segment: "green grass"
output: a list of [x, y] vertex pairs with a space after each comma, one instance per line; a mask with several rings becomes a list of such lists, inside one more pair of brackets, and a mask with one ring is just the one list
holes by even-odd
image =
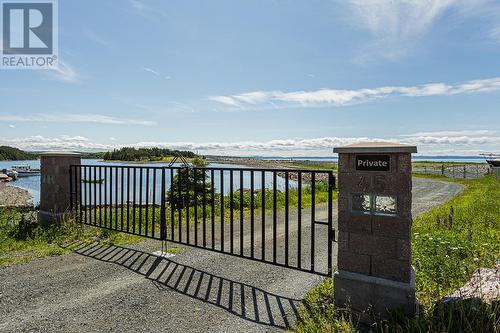
[[33, 213], [27, 214], [23, 214], [11, 209], [0, 209], [0, 267], [26, 263], [34, 259], [49, 256], [60, 255], [71, 252], [71, 248], [64, 246], [74, 241], [93, 242], [122, 245], [140, 242], [143, 238], [97, 228], [84, 227], [78, 226], [72, 219], [65, 219], [60, 226], [41, 226], [37, 224]]
[[[390, 320], [381, 321], [374, 318], [371, 331], [380, 332], [500, 332], [500, 304], [489, 305], [477, 300], [454, 302], [445, 305], [438, 301], [466, 283], [471, 277], [474, 271], [480, 267], [493, 267], [500, 259], [500, 179], [493, 176], [489, 176], [478, 180], [453, 180], [465, 186], [463, 193], [446, 203], [415, 218], [412, 232], [413, 264], [416, 270], [417, 295], [420, 302], [420, 317], [410, 319], [395, 312]], [[357, 332], [369, 329], [357, 324], [355, 320], [349, 316], [349, 312], [333, 306], [333, 279], [327, 279], [308, 293], [300, 309], [301, 319], [297, 323], [297, 332]], [[451, 227], [437, 226], [436, 216], [444, 217], [448, 215], [452, 206], [454, 210], [454, 219]], [[441, 177], [429, 176], [436, 179]]]

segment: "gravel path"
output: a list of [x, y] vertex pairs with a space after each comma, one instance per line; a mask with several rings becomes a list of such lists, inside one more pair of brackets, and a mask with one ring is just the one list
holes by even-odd
[[[171, 259], [161, 259], [148, 254], [160, 249], [160, 242], [147, 241], [133, 247], [99, 246], [92, 244], [70, 244], [77, 252], [69, 255], [37, 260], [25, 265], [0, 269], [0, 332], [152, 332], [257, 332], [280, 331], [292, 326], [296, 318], [296, 311], [304, 295], [322, 279], [318, 276], [203, 250], [191, 249]], [[451, 198], [462, 190], [459, 185], [427, 179], [414, 179], [414, 213], [417, 214]], [[317, 256], [325, 264], [324, 246], [317, 245]], [[320, 207], [317, 214], [319, 219], [326, 214], [326, 210]], [[326, 236], [320, 234], [318, 245], [326, 240]], [[283, 233], [279, 232], [281, 245]], [[296, 231], [292, 229], [291, 239]]]
[[26, 190], [13, 186], [9, 186], [5, 183], [0, 183], [0, 207], [28, 207], [33, 206], [31, 199], [31, 195]]

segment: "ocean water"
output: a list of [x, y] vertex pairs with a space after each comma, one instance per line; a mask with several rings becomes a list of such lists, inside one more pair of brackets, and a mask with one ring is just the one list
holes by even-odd
[[[148, 178], [147, 171], [143, 169], [142, 176], [139, 169], [134, 174], [133, 169], [114, 168], [110, 178], [109, 167], [104, 175], [104, 167], [99, 174], [99, 169], [92, 166], [120, 166], [155, 167], [169, 166], [169, 163], [153, 163], [135, 164], [116, 162], [109, 163], [98, 160], [82, 160], [82, 165], [91, 166], [82, 170], [82, 179], [105, 179], [102, 184], [82, 183], [82, 198], [84, 202], [90, 203], [100, 197], [101, 203], [110, 203], [110, 193], [113, 202], [122, 202], [122, 189], [124, 202], [135, 197], [137, 202], [142, 195], [143, 203], [147, 196], [152, 203], [154, 190], [155, 203], [160, 203], [161, 192], [161, 171], [150, 169]], [[40, 175], [21, 177], [14, 182], [9, 183], [9, 186], [15, 186], [27, 190], [30, 194], [35, 205], [40, 202]], [[213, 179], [216, 192], [221, 192], [221, 178], [223, 178], [223, 194], [229, 194], [231, 190], [230, 183], [231, 176], [229, 171], [224, 171], [222, 176], [220, 170], [215, 170]], [[233, 191], [240, 188], [249, 189], [251, 185], [251, 176], [249, 171], [242, 172], [243, 181], [240, 185], [240, 172], [233, 172]], [[34, 168], [40, 168], [40, 161], [0, 161], [0, 170], [20, 164], [27, 164]], [[254, 172], [254, 190], [262, 189], [262, 172]], [[265, 172], [264, 188], [273, 189], [273, 176], [271, 172]], [[209, 165], [210, 167], [227, 169], [236, 168], [244, 168], [246, 166], [230, 164], [214, 164]], [[285, 189], [285, 179], [277, 175], [276, 188], [281, 191]], [[172, 174], [166, 171], [165, 178], [167, 192], [170, 187]], [[297, 182], [289, 179], [289, 188], [297, 188]], [[155, 180], [155, 187], [153, 191], [153, 173], [156, 173]], [[129, 179], [130, 189], [127, 185], [127, 176]], [[146, 188], [147, 179], [149, 179], [149, 187]], [[121, 182], [122, 176], [124, 180], [123, 189]], [[139, 187], [142, 179], [143, 188]], [[174, 166], [181, 166], [177, 162]], [[134, 178], [136, 187], [134, 192]], [[211, 172], [206, 172], [209, 177]]]
[[[9, 186], [15, 186], [27, 190], [30, 194], [35, 205], [39, 203], [40, 197], [40, 176], [22, 177], [16, 181], [9, 184]], [[443, 156], [439, 157], [433, 156], [419, 156], [413, 158], [413, 161], [455, 162], [464, 162], [485, 163], [484, 159], [479, 157], [461, 157]], [[109, 163], [98, 160], [87, 159], [82, 161], [82, 165], [111, 166], [124, 166], [131, 165], [144, 167], [151, 166], [155, 167], [168, 166], [168, 163], [157, 163], [135, 164], [122, 163], [118, 162]], [[305, 160], [319, 162], [336, 162], [338, 158], [330, 157], [306, 157], [294, 158], [272, 157], [259, 157], [263, 159], [296, 160]], [[32, 161], [0, 161], [0, 169], [9, 168], [17, 164], [27, 164], [34, 168], [40, 168], [40, 160], [34, 160]], [[223, 193], [228, 194], [230, 191], [230, 173], [225, 171], [223, 175], [224, 185]], [[250, 188], [251, 177], [249, 172], [243, 172], [243, 188]], [[272, 173], [265, 172], [265, 187], [269, 189], [273, 187]], [[240, 168], [245, 166], [230, 164], [210, 164], [210, 167], [219, 168]], [[214, 172], [214, 180], [216, 191], [221, 191], [220, 182], [221, 176], [219, 172]], [[262, 186], [260, 173], [256, 173], [254, 181], [254, 189], [259, 190]], [[155, 196], [159, 202], [161, 183], [158, 173], [156, 177], [156, 189]], [[240, 189], [239, 172], [234, 173], [233, 190]], [[278, 190], [283, 190], [285, 186], [285, 182], [284, 178], [278, 176], [276, 186]], [[82, 178], [94, 179], [99, 178], [99, 174], [93, 175], [93, 168], [90, 168], [87, 175]], [[166, 189], [168, 190], [170, 186], [170, 173], [166, 172]], [[289, 187], [294, 189], [297, 185], [296, 181], [289, 180]], [[118, 197], [113, 199], [121, 201], [121, 187], [118, 185]], [[104, 186], [98, 185], [96, 193], [98, 195], [102, 190], [104, 193]], [[140, 181], [140, 177], [137, 173], [136, 178], [137, 187], [139, 187]], [[90, 189], [94, 191], [94, 184], [86, 184]], [[110, 180], [105, 180], [108, 190], [110, 185]], [[145, 185], [147, 175], [143, 174], [143, 182]], [[139, 197], [140, 190], [136, 188], [136, 197]], [[152, 198], [152, 187], [147, 195]], [[119, 169], [118, 174], [118, 179], [121, 180], [121, 172]], [[142, 192], [143, 199], [147, 193]], [[112, 176], [116, 181], [116, 173]], [[133, 174], [130, 176], [133, 184]], [[150, 172], [151, 182], [153, 176]], [[125, 171], [124, 178], [127, 175]], [[181, 164], [173, 164], [178, 166]]]

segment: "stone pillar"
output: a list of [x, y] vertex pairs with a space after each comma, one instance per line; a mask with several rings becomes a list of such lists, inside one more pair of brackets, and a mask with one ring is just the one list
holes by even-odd
[[49, 223], [58, 222], [63, 215], [70, 209], [71, 198], [70, 189], [70, 166], [81, 164], [80, 154], [69, 152], [50, 152], [41, 155], [41, 183], [40, 202], [39, 221], [42, 223]]
[[[408, 314], [414, 314], [416, 310], [415, 287], [415, 275], [411, 265], [411, 246], [410, 239], [412, 219], [411, 210], [412, 199], [411, 154], [417, 152], [416, 147], [390, 143], [379, 142], [358, 144], [335, 148], [334, 152], [339, 153], [339, 168], [338, 172], [339, 190], [339, 206], [338, 227], [339, 231], [338, 250], [338, 271], [334, 277], [335, 303], [339, 306], [349, 306], [356, 313], [363, 314], [369, 307], [383, 317], [387, 310], [401, 309]], [[361, 315], [362, 320], [368, 317]]]

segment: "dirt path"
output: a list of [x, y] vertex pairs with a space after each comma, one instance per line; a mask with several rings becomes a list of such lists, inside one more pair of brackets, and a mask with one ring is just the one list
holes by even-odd
[[[72, 244], [77, 253], [64, 256], [41, 259], [25, 265], [0, 269], [0, 332], [92, 332], [97, 331], [142, 332], [262, 332], [283, 330], [293, 325], [300, 302], [306, 292], [323, 279], [319, 276], [203, 250], [192, 249], [171, 259], [161, 259], [148, 254], [160, 249], [160, 242], [148, 241], [133, 248], [113, 246], [98, 246], [90, 244]], [[414, 184], [414, 213], [418, 214], [448, 200], [461, 191], [460, 185], [426, 179], [415, 179]], [[317, 226], [318, 242], [316, 255], [321, 265], [326, 265], [324, 246], [327, 234], [318, 232], [325, 226]], [[320, 220], [327, 210], [320, 207], [317, 214]], [[284, 233], [278, 231], [279, 244], [283, 244]], [[292, 227], [290, 239], [295, 238], [296, 228]], [[266, 238], [266, 248], [271, 248], [270, 238]], [[291, 244], [291, 253], [295, 252], [297, 246]], [[308, 233], [311, 229], [305, 228], [303, 232]]]

